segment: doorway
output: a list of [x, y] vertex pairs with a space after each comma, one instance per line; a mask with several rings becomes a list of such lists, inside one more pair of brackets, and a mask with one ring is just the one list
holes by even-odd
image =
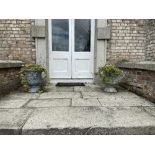
[[48, 21], [49, 27], [49, 70], [50, 78], [55, 79], [77, 79], [75, 80], [80, 79], [80, 80], [85, 79], [93, 79], [94, 75], [94, 42], [95, 32], [94, 34], [95, 28], [95, 21], [91, 19], [53, 19]]

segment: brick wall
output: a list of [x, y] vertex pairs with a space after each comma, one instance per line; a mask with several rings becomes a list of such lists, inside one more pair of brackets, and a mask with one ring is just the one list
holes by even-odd
[[141, 61], [145, 60], [145, 42], [146, 34], [145, 30], [146, 24], [146, 20], [140, 20], [122, 19], [116, 20], [111, 19], [113, 20], [108, 20], [108, 26], [112, 27], [111, 28], [111, 39], [108, 41], [107, 46], [107, 61], [110, 62], [115, 62], [124, 59], [129, 60], [133, 62]]
[[21, 68], [18, 67], [14, 68], [0, 68], [0, 97], [2, 94], [6, 94], [12, 91], [12, 90], [16, 90], [20, 85], [19, 73], [20, 69]]
[[[131, 19], [109, 19], [108, 24], [111, 28], [111, 39], [107, 43], [107, 62], [116, 62], [120, 60], [124, 59], [135, 62], [139, 61], [150, 60], [155, 60], [155, 20], [143, 20]], [[34, 25], [34, 20], [14, 19], [10, 20], [6, 19], [0, 21], [0, 59], [7, 60], [21, 60], [25, 62], [31, 63], [35, 63], [36, 57], [35, 41], [31, 34], [31, 26]]]
[[31, 36], [31, 25], [35, 24], [33, 20], [27, 20], [21, 19], [23, 20], [10, 19], [12, 20], [6, 19], [1, 19], [0, 22], [0, 59], [5, 60], [21, 60], [25, 62], [34, 63], [35, 63], [35, 42], [33, 38]]
[[143, 96], [149, 100], [155, 103], [155, 77], [154, 79], [155, 75], [155, 71], [144, 70], [138, 69], [131, 69], [123, 68], [123, 72], [124, 71], [126, 75], [121, 84], [123, 86], [129, 90], [133, 91], [133, 92], [138, 94], [139, 95]]
[[146, 60], [154, 60], [155, 62], [155, 20], [151, 19], [149, 20], [147, 20], [146, 35]]

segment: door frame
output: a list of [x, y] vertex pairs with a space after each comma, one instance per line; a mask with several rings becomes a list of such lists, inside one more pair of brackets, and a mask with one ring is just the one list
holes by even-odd
[[[94, 55], [95, 49], [95, 19], [90, 19], [91, 21], [91, 46], [92, 60], [91, 58], [92, 64], [92, 70], [93, 74], [92, 78], [73, 78], [75, 79], [71, 78], [65, 78], [61, 79], [57, 78], [51, 78], [51, 69], [50, 60], [52, 48], [52, 19], [48, 19], [48, 49], [49, 49], [48, 51], [49, 59], [48, 63], [49, 67], [49, 78], [50, 78], [52, 83], [61, 82], [93, 82], [95, 76], [94, 75], [95, 71], [94, 67], [95, 59]], [[75, 33], [71, 32], [74, 30], [73, 29], [71, 25], [72, 22], [74, 26], [74, 20], [76, 19], [68, 19], [69, 21], [69, 26], [71, 26], [71, 29], [70, 27], [69, 32], [71, 33], [72, 40], [70, 37], [69, 39], [69, 43], [72, 45], [69, 45], [70, 50], [72, 56], [72, 52], [75, 52], [71, 50], [75, 49], [73, 48], [74, 44], [74, 37], [72, 35]], [[72, 71], [72, 58], [71, 60], [71, 73]]]

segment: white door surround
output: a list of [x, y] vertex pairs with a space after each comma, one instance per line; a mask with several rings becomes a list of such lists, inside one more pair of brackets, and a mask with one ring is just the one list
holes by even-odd
[[[49, 48], [49, 76], [52, 80], [53, 82], [56, 81], [78, 81], [89, 82], [93, 80], [94, 76], [94, 54], [95, 24], [95, 20], [77, 20], [71, 19], [67, 20], [48, 20], [48, 26]], [[82, 38], [86, 45], [88, 46], [83, 46], [80, 42]], [[86, 34], [82, 35], [79, 34], [83, 32]], [[90, 27], [88, 29], [88, 25], [89, 23]], [[54, 38], [54, 41], [51, 40]], [[60, 42], [61, 40], [61, 44], [59, 44]], [[63, 22], [62, 24], [60, 23]], [[89, 37], [87, 36], [90, 35]]]
[[[39, 64], [43, 65], [47, 70], [48, 72], [48, 76], [51, 81], [51, 83], [55, 83], [56, 80], [58, 81], [56, 82], [64, 82], [65, 80], [69, 81], [73, 80], [68, 78], [65, 79], [51, 79], [50, 75], [50, 58], [51, 40], [51, 36], [49, 35], [51, 30], [50, 21], [50, 19], [35, 19], [35, 25], [33, 26], [35, 29], [35, 36], [32, 36], [35, 38], [36, 52], [36, 63]], [[98, 69], [98, 67], [106, 63], [106, 59], [107, 43], [107, 39], [98, 39], [97, 35], [98, 29], [103, 29], [107, 27], [107, 20], [105, 19], [96, 19], [95, 21], [94, 19], [95, 31], [95, 37], [94, 42], [95, 46], [93, 55], [94, 59], [92, 64], [94, 65], [94, 71], [95, 73]], [[81, 80], [81, 82], [95, 82], [95, 84], [98, 80], [94, 75], [93, 79], [73, 79], [75, 80], [73, 81], [78, 80], [77, 81]]]

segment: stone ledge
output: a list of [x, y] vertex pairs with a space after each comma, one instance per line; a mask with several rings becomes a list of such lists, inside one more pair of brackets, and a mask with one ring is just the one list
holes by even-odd
[[119, 68], [135, 69], [147, 70], [151, 71], [155, 71], [155, 62], [153, 61], [145, 61], [136, 63], [130, 62], [124, 62], [117, 65]]
[[10, 68], [21, 67], [24, 63], [24, 62], [16, 60], [0, 60], [0, 68]]

